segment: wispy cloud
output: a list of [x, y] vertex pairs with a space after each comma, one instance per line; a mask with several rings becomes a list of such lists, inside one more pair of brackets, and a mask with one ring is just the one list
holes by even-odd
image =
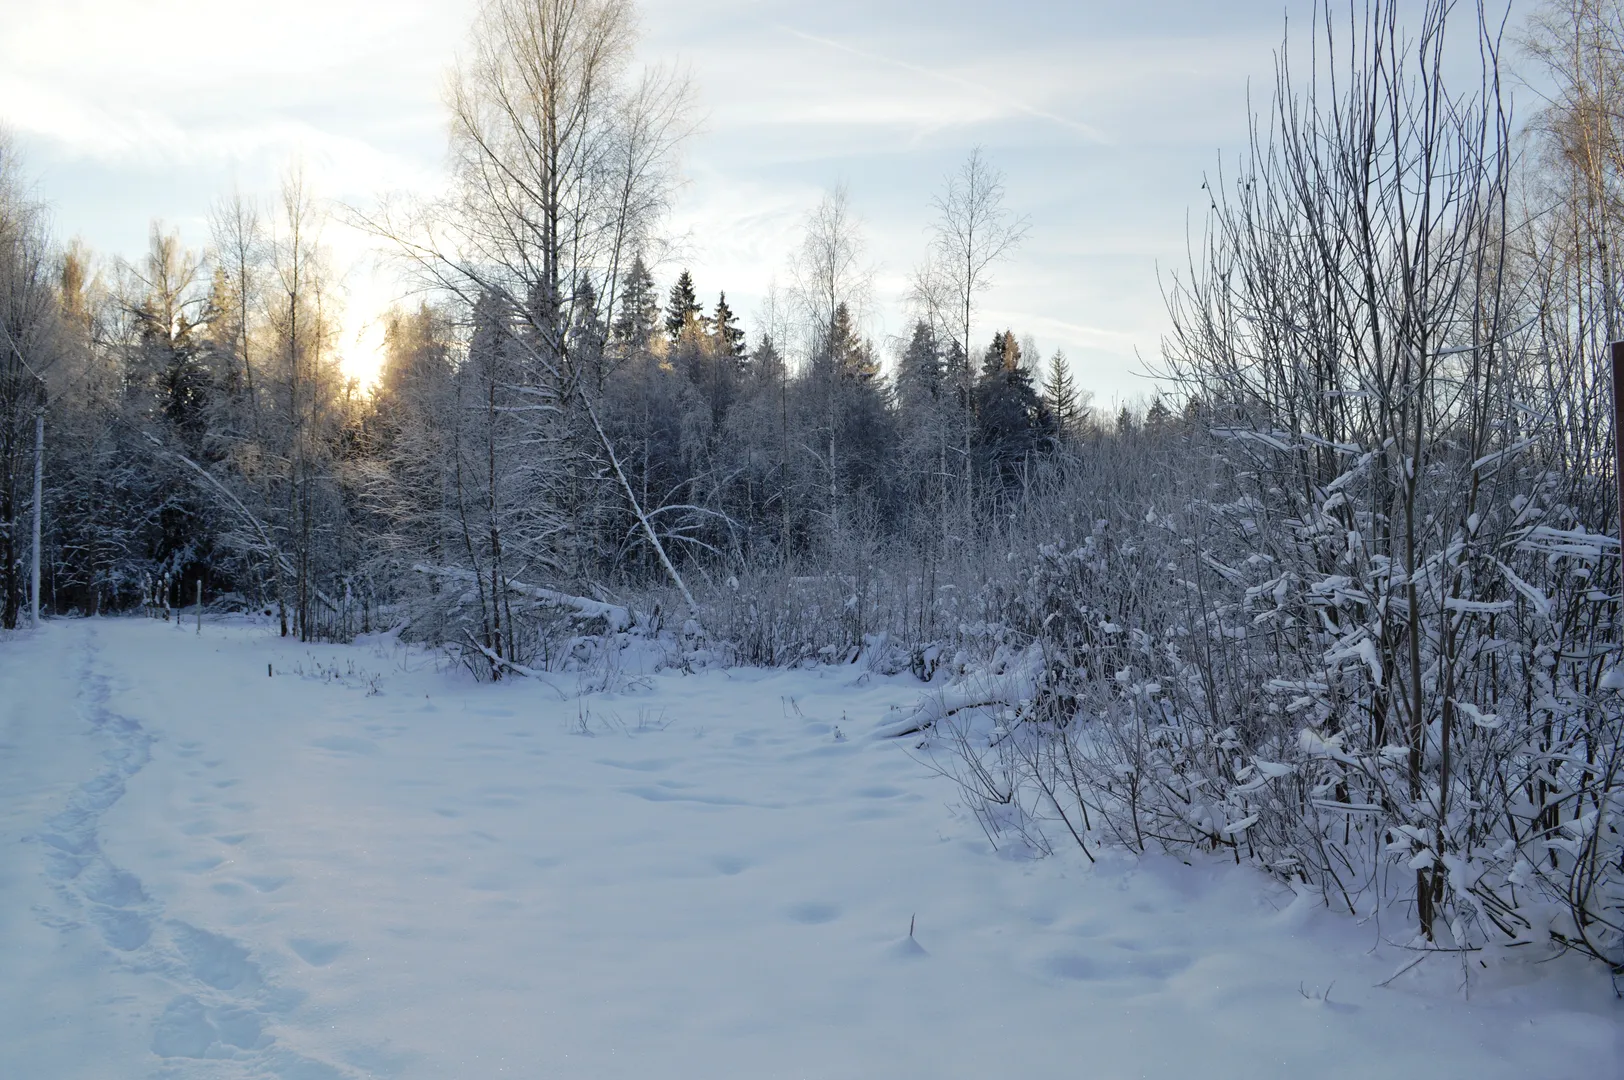
[[1097, 143], [1107, 144], [1111, 141], [1092, 125], [1044, 109], [1019, 99], [1000, 89], [950, 71], [931, 68], [864, 49], [830, 38], [812, 34], [787, 26], [779, 26], [780, 30], [804, 41], [847, 54], [866, 61], [921, 76], [931, 81], [969, 91], [989, 102], [994, 102], [1010, 111], [1056, 124]]
[[[1153, 267], [1181, 262], [1184, 219], [1215, 150], [1243, 139], [1245, 75], [1265, 74], [1281, 28], [1278, 4], [1167, 0], [1151, 6], [1096, 0], [899, 0], [642, 0], [647, 57], [690, 67], [711, 119], [687, 150], [690, 178], [671, 221], [672, 255], [659, 276], [690, 266], [710, 304], [721, 288], [746, 321], [798, 242], [804, 216], [826, 186], [844, 180], [867, 223], [875, 273], [876, 333], [898, 333], [905, 327], [907, 274], [922, 256], [932, 195], [972, 145], [980, 144], [1006, 173], [1011, 208], [1033, 216], [1033, 233], [983, 300], [988, 317], [1071, 353], [1080, 377], [1105, 394], [1133, 387], [1134, 347], [1153, 353], [1165, 319]], [[293, 156], [322, 193], [362, 204], [385, 191], [430, 189], [442, 182], [445, 147], [440, 90], [478, 0], [281, 0], [273, 5], [194, 0], [0, 0], [0, 123], [19, 131], [63, 231], [111, 254], [138, 256], [151, 215], [182, 225], [188, 243], [200, 243], [209, 203], [237, 183], [246, 192], [269, 193]], [[334, 225], [328, 238], [351, 286], [346, 339], [368, 349], [378, 309], [401, 294], [389, 275], [370, 270], [368, 244]]]

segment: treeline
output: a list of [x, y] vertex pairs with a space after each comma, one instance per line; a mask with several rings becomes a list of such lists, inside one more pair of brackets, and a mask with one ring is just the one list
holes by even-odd
[[[506, 559], [509, 576], [614, 592], [665, 580], [659, 553], [641, 527], [640, 507], [676, 567], [726, 574], [748, 565], [822, 565], [851, 535], [928, 544], [1019, 497], [1024, 476], [1037, 458], [1100, 433], [1060, 356], [1040, 386], [1013, 331], [996, 332], [970, 363], [956, 342], [946, 341], [923, 319], [897, 347], [889, 376], [845, 303], [839, 301], [802, 351], [765, 333], [751, 343], [722, 294], [707, 312], [685, 271], [662, 300], [639, 257], [621, 281], [618, 309], [606, 324], [589, 305], [576, 304], [568, 378], [582, 387], [618, 461], [611, 466], [572, 393], [524, 385], [525, 333], [508, 325], [498, 299], [478, 301], [464, 342], [453, 313], [430, 306], [389, 316], [384, 370], [361, 423], [370, 507], [387, 523], [379, 538], [407, 561], [450, 551], [460, 560]], [[544, 483], [530, 498], [503, 497], [524, 483]], [[441, 496], [458, 486], [478, 496], [448, 503]], [[636, 497], [629, 501], [616, 479], [618, 469]], [[508, 504], [523, 520], [500, 517]]]
[[232, 592], [242, 605], [276, 603], [305, 635], [317, 633], [318, 608], [330, 632], [361, 548], [344, 466], [355, 458], [366, 399], [339, 375], [334, 347], [337, 296], [316, 238], [319, 212], [297, 179], [289, 183], [274, 216], [241, 197], [222, 202], [213, 216], [214, 243], [205, 257], [154, 225], [149, 253], [140, 264], [101, 264], [80, 244], [53, 250], [42, 205], [26, 200], [23, 168], [9, 147], [0, 150], [0, 280], [9, 350], [0, 377], [0, 543], [4, 626], [15, 627], [25, 598], [35, 413], [43, 410], [46, 429], [41, 604], [45, 613], [94, 613], [193, 602], [200, 581], [211, 599]]
[[[5, 622], [15, 627], [26, 602], [34, 408], [47, 415], [42, 605], [47, 614], [94, 613], [193, 603], [199, 583], [207, 600], [276, 611], [286, 632], [308, 638], [351, 634], [376, 621], [405, 618], [398, 605], [432, 583], [413, 576], [416, 563], [488, 572], [603, 598], [624, 596], [666, 579], [644, 518], [675, 567], [713, 576], [757, 565], [817, 567], [851, 539], [937, 548], [1020, 497], [1038, 459], [1136, 423], [1129, 410], [1102, 425], [1057, 352], [1040, 380], [1029, 355], [1036, 347], [1005, 329], [970, 356], [924, 317], [892, 349], [889, 375], [844, 298], [836, 298], [824, 324], [784, 318], [752, 342], [722, 293], [707, 307], [686, 270], [662, 295], [640, 253], [631, 257], [608, 311], [584, 288], [569, 307], [567, 388], [551, 385], [531, 371], [535, 332], [492, 291], [465, 307], [450, 297], [384, 315], [383, 364], [375, 387], [364, 390], [341, 374], [336, 336], [341, 300], [318, 242], [321, 213], [295, 178], [272, 208], [236, 195], [215, 207], [209, 247], [194, 251], [155, 223], [144, 261], [100, 263], [81, 245], [52, 249], [43, 208], [23, 200], [20, 168], [5, 157], [17, 338], [6, 373]], [[503, 643], [495, 610], [478, 639], [516, 663], [534, 658], [516, 642]], [[1158, 401], [1147, 422], [1171, 421]]]
[[[913, 278], [914, 323], [900, 340], [876, 344], [863, 330], [869, 295], [861, 226], [840, 188], [810, 212], [784, 290], [772, 290], [753, 341], [723, 294], [703, 303], [687, 271], [662, 291], [647, 261], [673, 184], [689, 89], [669, 71], [633, 68], [633, 10], [621, 1], [486, 4], [449, 93], [454, 182], [441, 200], [339, 213], [389, 242], [426, 299], [388, 314], [379, 383], [366, 392], [341, 376], [336, 338], [342, 299], [320, 239], [328, 214], [295, 172], [272, 201], [234, 195], [214, 207], [208, 245], [197, 251], [155, 223], [144, 260], [99, 262], [79, 244], [57, 251], [13, 151], [0, 158], [8, 301], [0, 530], [3, 625], [16, 626], [27, 594], [33, 413], [47, 415], [41, 604], [47, 613], [94, 613], [195, 600], [273, 611], [282, 631], [308, 640], [404, 622], [410, 635], [465, 646], [490, 678], [547, 650], [545, 614], [511, 610], [509, 581], [607, 601], [674, 586], [687, 619], [700, 616], [694, 593], [764, 567], [796, 579], [906, 548], [929, 579], [942, 557], [961, 554], [1023, 494], [1039, 460], [1135, 421], [1128, 411], [1102, 427], [1059, 352], [1043, 363], [1030, 339], [977, 325], [976, 303], [1027, 226], [1004, 208], [999, 173], [976, 151], [936, 197], [933, 240]], [[841, 650], [860, 645], [868, 624], [859, 616], [838, 636]], [[787, 641], [747, 655], [777, 663], [799, 648]]]

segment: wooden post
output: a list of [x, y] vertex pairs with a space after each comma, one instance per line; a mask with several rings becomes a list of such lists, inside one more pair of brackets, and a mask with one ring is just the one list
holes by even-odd
[[197, 611], [196, 624], [196, 632], [199, 637], [201, 633], [202, 616], [203, 612], [202, 603], [203, 582], [201, 576], [197, 579], [196, 588], [196, 607]]

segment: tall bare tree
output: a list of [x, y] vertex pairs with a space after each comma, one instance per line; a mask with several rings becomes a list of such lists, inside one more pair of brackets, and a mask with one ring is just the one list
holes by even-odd
[[223, 274], [225, 288], [217, 301], [214, 317], [223, 324], [215, 335], [217, 342], [227, 348], [233, 369], [227, 384], [241, 380], [240, 399], [246, 406], [249, 435], [257, 438], [260, 404], [256, 393], [252, 339], [257, 306], [260, 300], [262, 275], [267, 249], [263, 223], [258, 205], [240, 192], [234, 192], [231, 196], [217, 203], [210, 213], [210, 230], [217, 272]]
[[[602, 331], [629, 259], [643, 248], [672, 191], [676, 150], [689, 125], [687, 81], [666, 71], [634, 73], [635, 13], [629, 0], [486, 0], [479, 8], [467, 50], [449, 84], [455, 185], [449, 201], [403, 218], [386, 212], [364, 223], [392, 241], [425, 283], [454, 297], [465, 316], [480, 313], [472, 337], [498, 335], [478, 369], [488, 377], [481, 393], [485, 423], [461, 434], [486, 446], [482, 487], [501, 504], [486, 508], [481, 566], [491, 573], [482, 623], [491, 628], [505, 587], [498, 567], [558, 569], [552, 551], [566, 539], [560, 530], [528, 530], [530, 540], [516, 546], [500, 530], [516, 509], [504, 501], [522, 496], [531, 509], [591, 503], [590, 489], [611, 491], [632, 517], [633, 528], [692, 610], [693, 600], [600, 415], [605, 362]], [[486, 643], [501, 663], [512, 657]], [[460, 484], [476, 474], [462, 469]]]
[[913, 301], [928, 317], [949, 346], [949, 378], [961, 406], [958, 454], [965, 510], [974, 500], [974, 472], [971, 446], [974, 436], [974, 322], [978, 300], [993, 283], [992, 270], [1024, 240], [1030, 225], [1026, 217], [1016, 215], [1005, 206], [1003, 177], [978, 147], [973, 149], [957, 172], [946, 178], [945, 189], [931, 200], [936, 216], [932, 223], [930, 247], [924, 264], [914, 272]]
[[344, 516], [333, 467], [335, 446], [342, 418], [338, 409], [341, 381], [332, 344], [338, 314], [326, 255], [320, 241], [324, 215], [300, 167], [293, 168], [284, 179], [271, 238], [270, 280], [266, 302], [271, 350], [268, 367], [274, 374], [273, 398], [276, 422], [262, 427], [261, 454], [272, 467], [261, 477], [263, 506], [277, 524], [281, 550], [274, 558], [275, 588], [283, 631], [310, 640], [322, 633], [322, 619], [335, 611], [335, 600], [321, 586], [332, 583], [338, 568], [333, 560]]

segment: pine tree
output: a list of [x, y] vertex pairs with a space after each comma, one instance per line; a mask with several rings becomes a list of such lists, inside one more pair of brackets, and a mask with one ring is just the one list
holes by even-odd
[[899, 360], [895, 389], [902, 489], [916, 521], [922, 524], [921, 538], [937, 536], [944, 526], [949, 484], [949, 452], [957, 443], [953, 419], [960, 412], [947, 379], [942, 344], [928, 320], [917, 320]]
[[[233, 405], [241, 402], [246, 393], [247, 382], [244, 369], [237, 357], [238, 343], [242, 336], [239, 313], [241, 309], [235, 284], [223, 267], [216, 267], [212, 275], [208, 297], [205, 307], [207, 314], [201, 336], [207, 365], [214, 374], [217, 387]], [[226, 410], [217, 409], [211, 420], [211, 427], [230, 429], [235, 416], [221, 414]]]
[[728, 306], [723, 292], [720, 297], [712, 319], [695, 318], [693, 312], [687, 312], [684, 333], [676, 342], [671, 354], [673, 364], [687, 375], [701, 396], [710, 406], [712, 433], [720, 433], [725, 415], [735, 399], [745, 370], [745, 334], [737, 325], [737, 318]]

